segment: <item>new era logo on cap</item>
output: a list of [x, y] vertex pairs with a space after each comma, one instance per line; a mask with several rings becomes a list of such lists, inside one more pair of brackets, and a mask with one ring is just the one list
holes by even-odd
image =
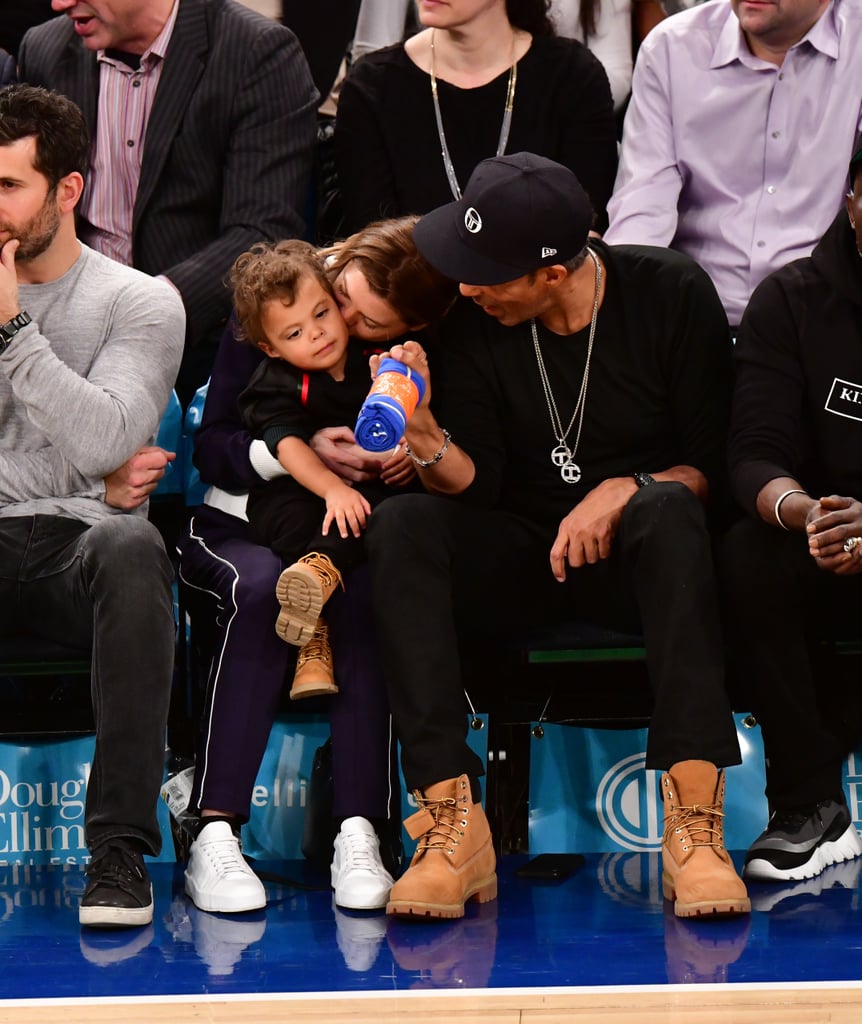
[[550, 256], [557, 254], [558, 250], [555, 248], [547, 247], [543, 247], [541, 253], [541, 258], [544, 259]]

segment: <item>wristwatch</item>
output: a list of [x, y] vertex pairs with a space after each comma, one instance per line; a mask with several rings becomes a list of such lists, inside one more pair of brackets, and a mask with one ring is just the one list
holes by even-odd
[[19, 314], [0, 326], [0, 355], [4, 352], [15, 335], [24, 327], [31, 323], [32, 317], [26, 312], [23, 311]]
[[655, 479], [650, 474], [640, 471], [636, 471], [632, 475], [639, 489], [655, 483]]

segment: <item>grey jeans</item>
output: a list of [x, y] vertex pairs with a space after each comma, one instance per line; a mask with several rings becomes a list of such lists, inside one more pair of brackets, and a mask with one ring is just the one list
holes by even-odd
[[164, 769], [166, 723], [174, 662], [173, 570], [158, 532], [145, 518], [118, 514], [91, 526], [80, 521], [53, 515], [0, 518], [0, 607], [4, 608], [0, 634], [28, 633], [92, 651], [91, 691], [96, 732], [95, 751], [86, 800], [85, 834], [91, 852], [112, 837], [133, 837], [155, 856], [162, 846], [156, 811]]

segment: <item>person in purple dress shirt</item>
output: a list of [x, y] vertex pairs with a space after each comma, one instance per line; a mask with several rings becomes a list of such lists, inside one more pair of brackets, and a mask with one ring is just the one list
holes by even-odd
[[736, 0], [714, 0], [662, 21], [645, 39], [637, 60], [614, 193], [608, 208], [607, 242], [669, 246], [691, 256], [709, 273], [723, 302], [731, 327], [738, 325], [749, 297], [760, 280], [792, 260], [809, 255], [843, 204], [846, 169], [860, 125], [862, 86], [858, 55], [862, 46], [862, 6], [852, 0], [776, 0], [767, 4]]

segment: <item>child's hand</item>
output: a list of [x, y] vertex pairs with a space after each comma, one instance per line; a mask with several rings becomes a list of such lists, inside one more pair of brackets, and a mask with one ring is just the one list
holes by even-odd
[[407, 455], [404, 444], [404, 439], [389, 459], [381, 466], [381, 480], [389, 486], [394, 487], [404, 487], [416, 477], [416, 468], [411, 458]]
[[365, 528], [371, 509], [370, 504], [360, 493], [340, 481], [325, 494], [327, 510], [323, 521], [322, 534], [327, 535], [330, 526], [334, 521], [342, 538], [347, 538], [350, 531], [357, 539]]

